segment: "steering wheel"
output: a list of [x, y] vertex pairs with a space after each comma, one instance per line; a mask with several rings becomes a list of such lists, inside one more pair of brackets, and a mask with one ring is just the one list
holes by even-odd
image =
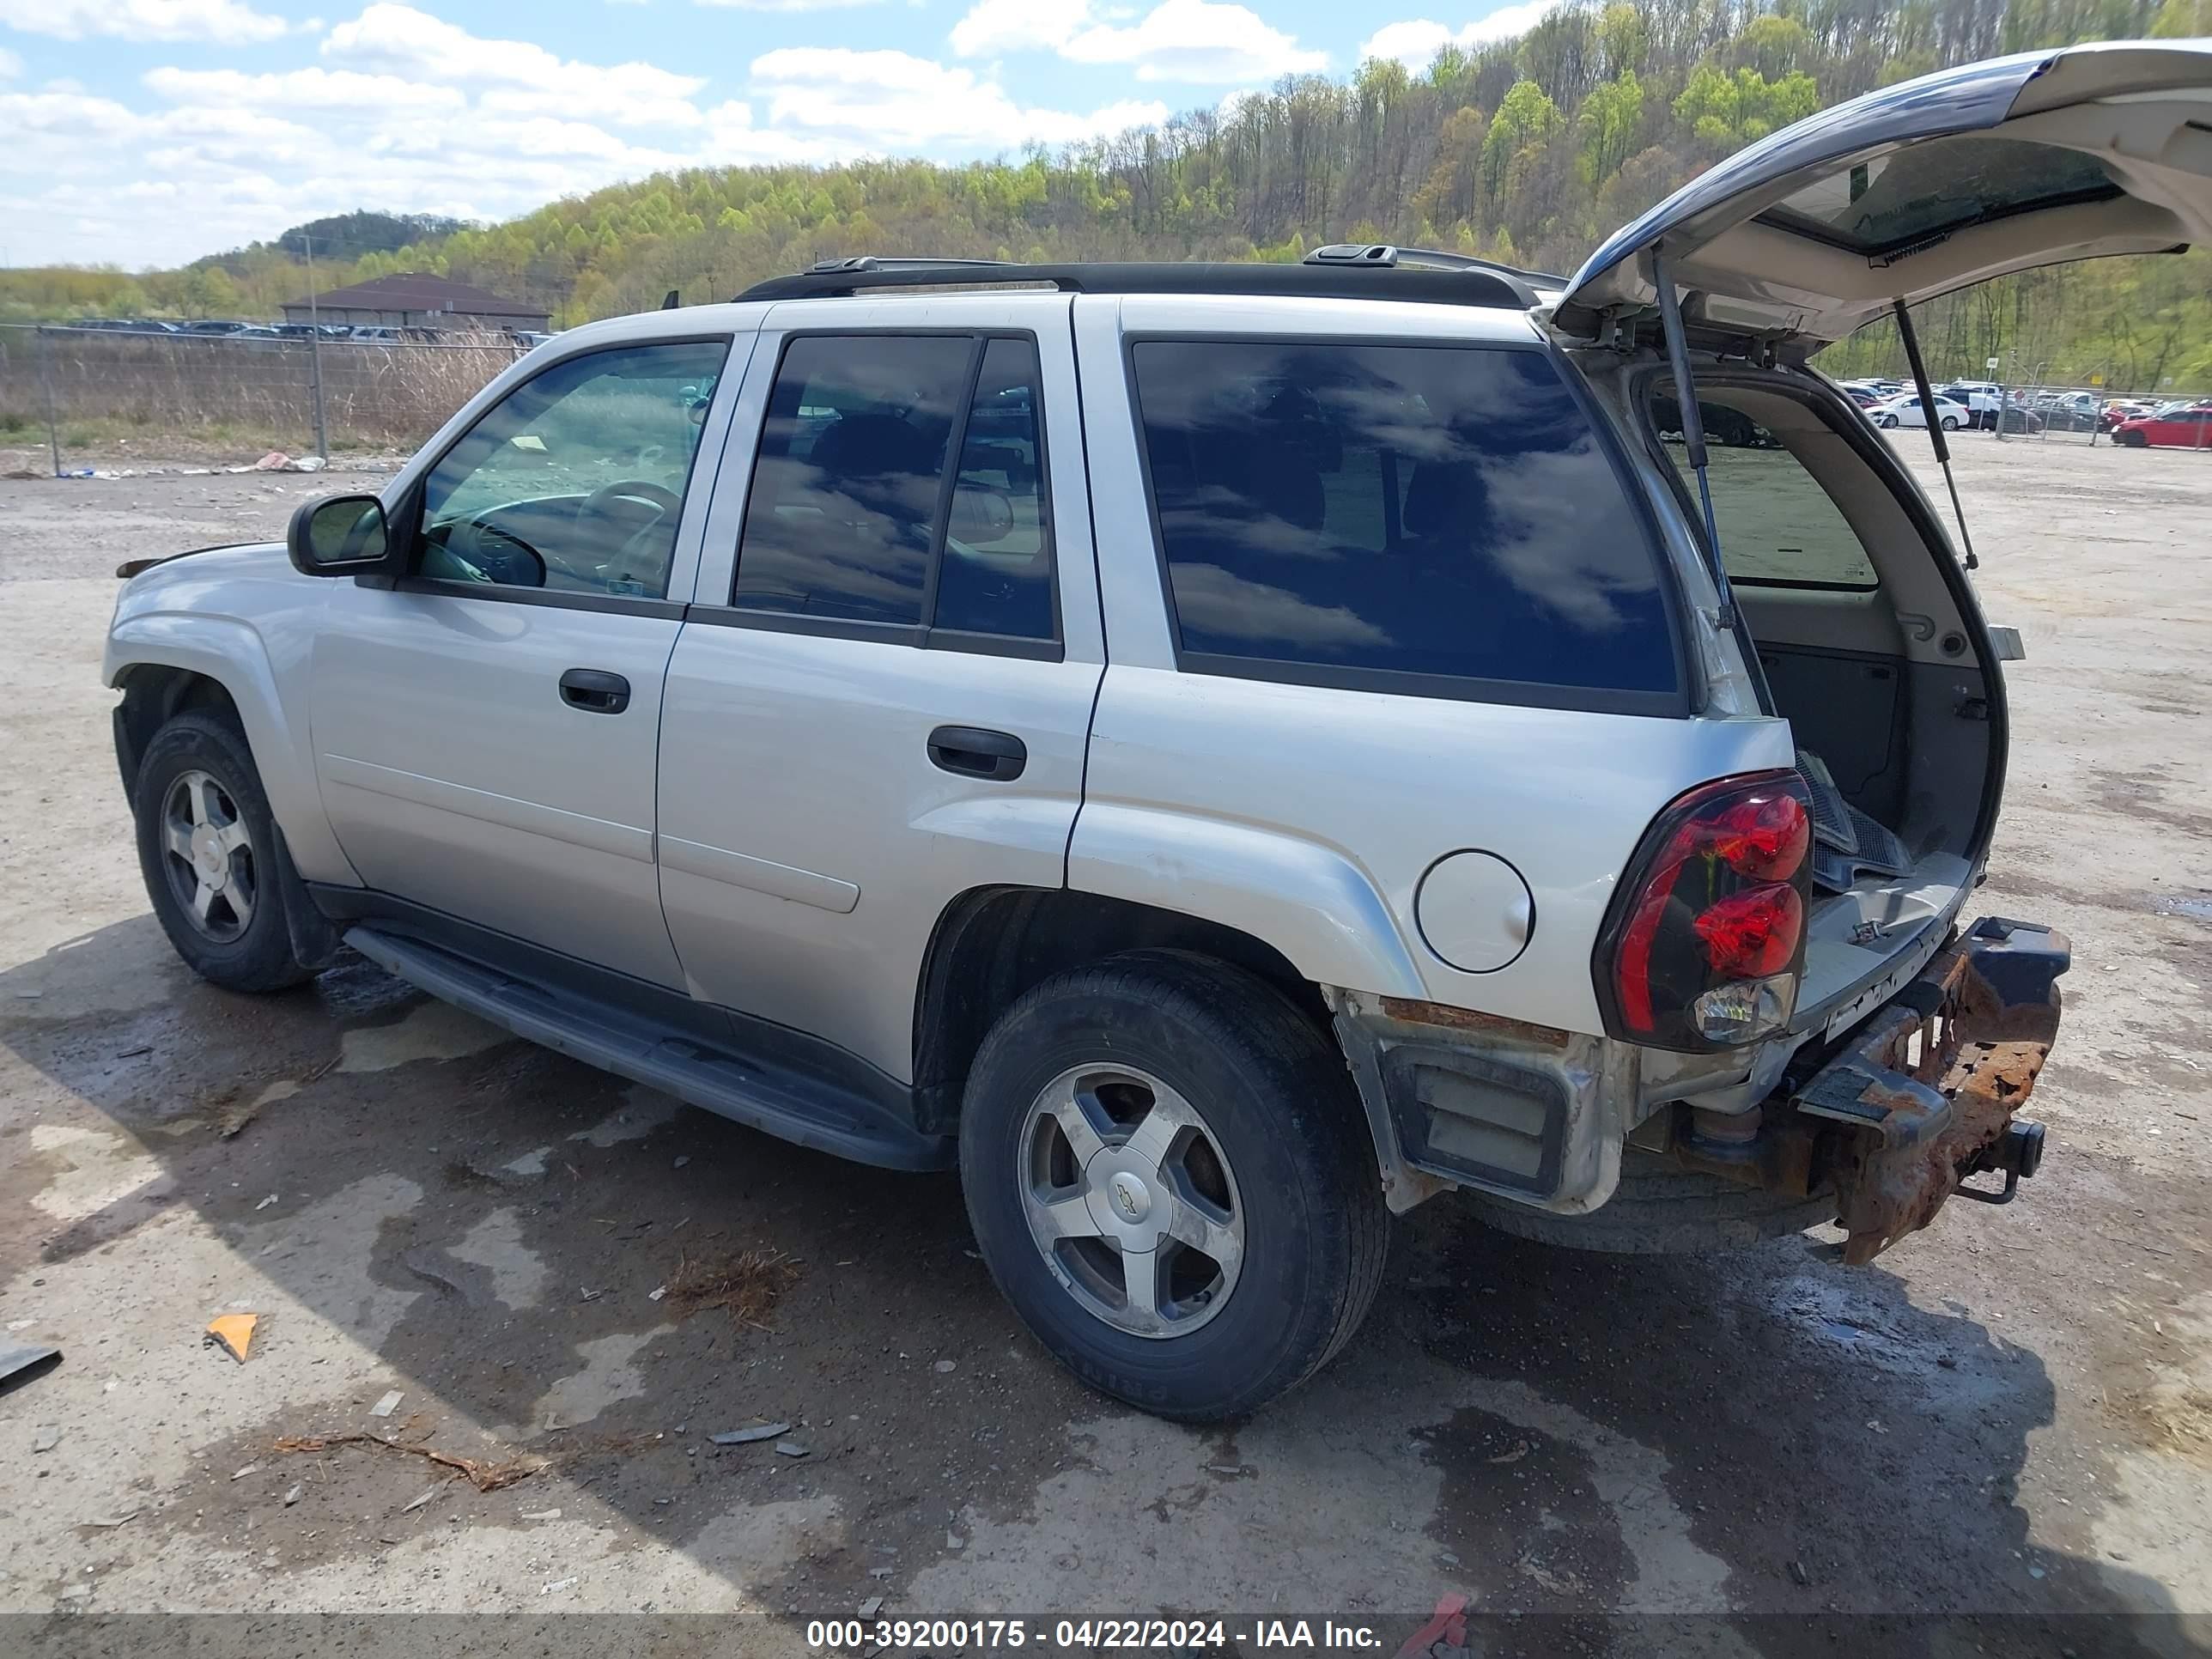
[[600, 486], [589, 495], [578, 510], [579, 518], [604, 510], [608, 503], [617, 498], [629, 497], [651, 502], [660, 509], [663, 515], [681, 510], [681, 497], [660, 484], [646, 480], [630, 479], [618, 481]]
[[586, 526], [596, 515], [620, 524], [629, 516], [610, 509], [614, 501], [627, 498], [644, 502], [655, 509], [652, 520], [628, 532], [622, 551], [614, 559], [582, 567], [554, 552], [550, 561], [553, 567], [572, 579], [596, 587], [603, 584], [608, 574], [638, 540], [666, 522], [681, 507], [681, 496], [659, 483], [645, 479], [622, 479], [605, 484], [592, 490], [577, 507], [576, 523]]
[[[480, 518], [460, 520], [449, 530], [442, 550], [446, 562], [459, 568], [451, 570], [428, 570], [428, 574], [444, 575], [450, 579], [526, 586], [543, 586], [548, 562], [539, 550], [510, 530]], [[520, 572], [509, 568], [518, 560], [524, 562]], [[453, 545], [457, 536], [464, 542], [461, 547]]]

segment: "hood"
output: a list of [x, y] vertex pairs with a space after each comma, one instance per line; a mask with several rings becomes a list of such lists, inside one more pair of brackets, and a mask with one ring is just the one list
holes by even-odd
[[[127, 561], [118, 567], [115, 574], [118, 578], [128, 580], [147, 571], [180, 559], [244, 550], [255, 552], [266, 552], [269, 544], [242, 543], [216, 544], [172, 553]], [[283, 550], [280, 544], [276, 550]]]
[[1650, 254], [1662, 246], [1692, 332], [1760, 339], [1805, 356], [1884, 312], [2011, 271], [2102, 255], [2180, 251], [2212, 239], [2212, 40], [2110, 42], [2029, 53], [1958, 68], [1869, 94], [1784, 129], [1713, 168], [1612, 236], [1571, 279], [1553, 316], [1556, 327], [1587, 338], [1656, 316]]

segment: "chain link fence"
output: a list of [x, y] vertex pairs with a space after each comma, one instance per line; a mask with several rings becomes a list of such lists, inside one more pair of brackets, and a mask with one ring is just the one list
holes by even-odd
[[[2019, 422], [2008, 418], [2002, 429], [2008, 441], [2024, 436], [2033, 441], [2095, 445], [2112, 443], [2112, 429], [2126, 414], [2150, 411], [2173, 404], [2196, 405], [2208, 399], [2169, 388], [2154, 395], [2118, 395], [2101, 386], [2033, 384], [2005, 389], [2006, 406], [2024, 415]], [[2199, 425], [2192, 434], [2195, 447], [2212, 447], [2212, 432]]]
[[274, 451], [292, 458], [410, 452], [526, 348], [503, 336], [458, 336], [432, 343], [150, 333], [57, 325], [0, 325], [0, 452], [10, 473], [52, 471], [55, 476], [115, 476], [191, 466], [250, 465]]

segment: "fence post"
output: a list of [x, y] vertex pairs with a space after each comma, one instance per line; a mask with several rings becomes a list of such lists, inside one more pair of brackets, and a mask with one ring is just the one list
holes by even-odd
[[40, 368], [45, 411], [49, 432], [50, 451], [53, 476], [58, 480], [63, 475], [58, 452], [58, 431], [50, 367], [51, 346], [48, 331], [42, 325], [38, 331]]
[[317, 454], [327, 459], [329, 449], [326, 428], [325, 397], [321, 366], [319, 328], [311, 324], [310, 343], [314, 430]]
[[329, 456], [324, 389], [321, 370], [319, 321], [312, 250], [312, 236], [303, 231], [302, 238], [307, 281], [314, 429], [317, 453], [326, 460]]

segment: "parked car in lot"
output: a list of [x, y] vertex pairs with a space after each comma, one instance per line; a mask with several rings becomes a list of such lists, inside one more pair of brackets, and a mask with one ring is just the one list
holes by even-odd
[[2164, 408], [2154, 413], [2124, 420], [2112, 428], [2113, 442], [2129, 447], [2162, 447], [2212, 449], [2212, 403]]
[[[1868, 409], [1868, 417], [1878, 427], [1891, 428], [1901, 427], [1924, 428], [1928, 423], [1928, 410], [1917, 392], [1894, 398]], [[1966, 404], [1939, 395], [1933, 399], [1936, 421], [1944, 430], [1956, 430], [1971, 424], [1971, 415]]]
[[[2006, 781], [2009, 630], [1990, 628], [1928, 499], [1808, 360], [1867, 320], [2006, 270], [2212, 240], [2212, 175], [2185, 134], [2212, 86], [2212, 46], [2166, 41], [2033, 53], [1873, 93], [1714, 167], [1607, 242], [1571, 281], [1384, 246], [1318, 249], [1303, 265], [985, 265], [852, 258], [760, 284], [735, 302], [593, 323], [509, 365], [381, 490], [303, 505], [285, 542], [130, 563], [106, 645], [118, 757], [155, 913], [187, 963], [234, 991], [294, 985], [345, 945], [506, 1028], [807, 1146], [896, 1169], [957, 1169], [979, 1253], [1028, 1327], [1091, 1385], [1171, 1418], [1235, 1418], [1291, 1386], [1350, 1340], [1380, 1280], [1390, 1215], [1454, 1188], [1498, 1226], [1564, 1246], [1625, 1251], [1722, 1248], [1834, 1220], [1859, 1263], [1926, 1224], [1961, 1182], [2033, 1175], [2043, 1136], [2021, 1117], [2056, 1032], [2066, 941], [2032, 921], [1971, 916]], [[2140, 155], [2161, 156], [2154, 196], [2132, 193]]]
[[2001, 388], [1987, 383], [1960, 382], [1937, 388], [1938, 395], [1960, 405], [1966, 410], [1966, 425], [1968, 429], [1989, 429], [1996, 428], [1999, 410], [2004, 402]]

